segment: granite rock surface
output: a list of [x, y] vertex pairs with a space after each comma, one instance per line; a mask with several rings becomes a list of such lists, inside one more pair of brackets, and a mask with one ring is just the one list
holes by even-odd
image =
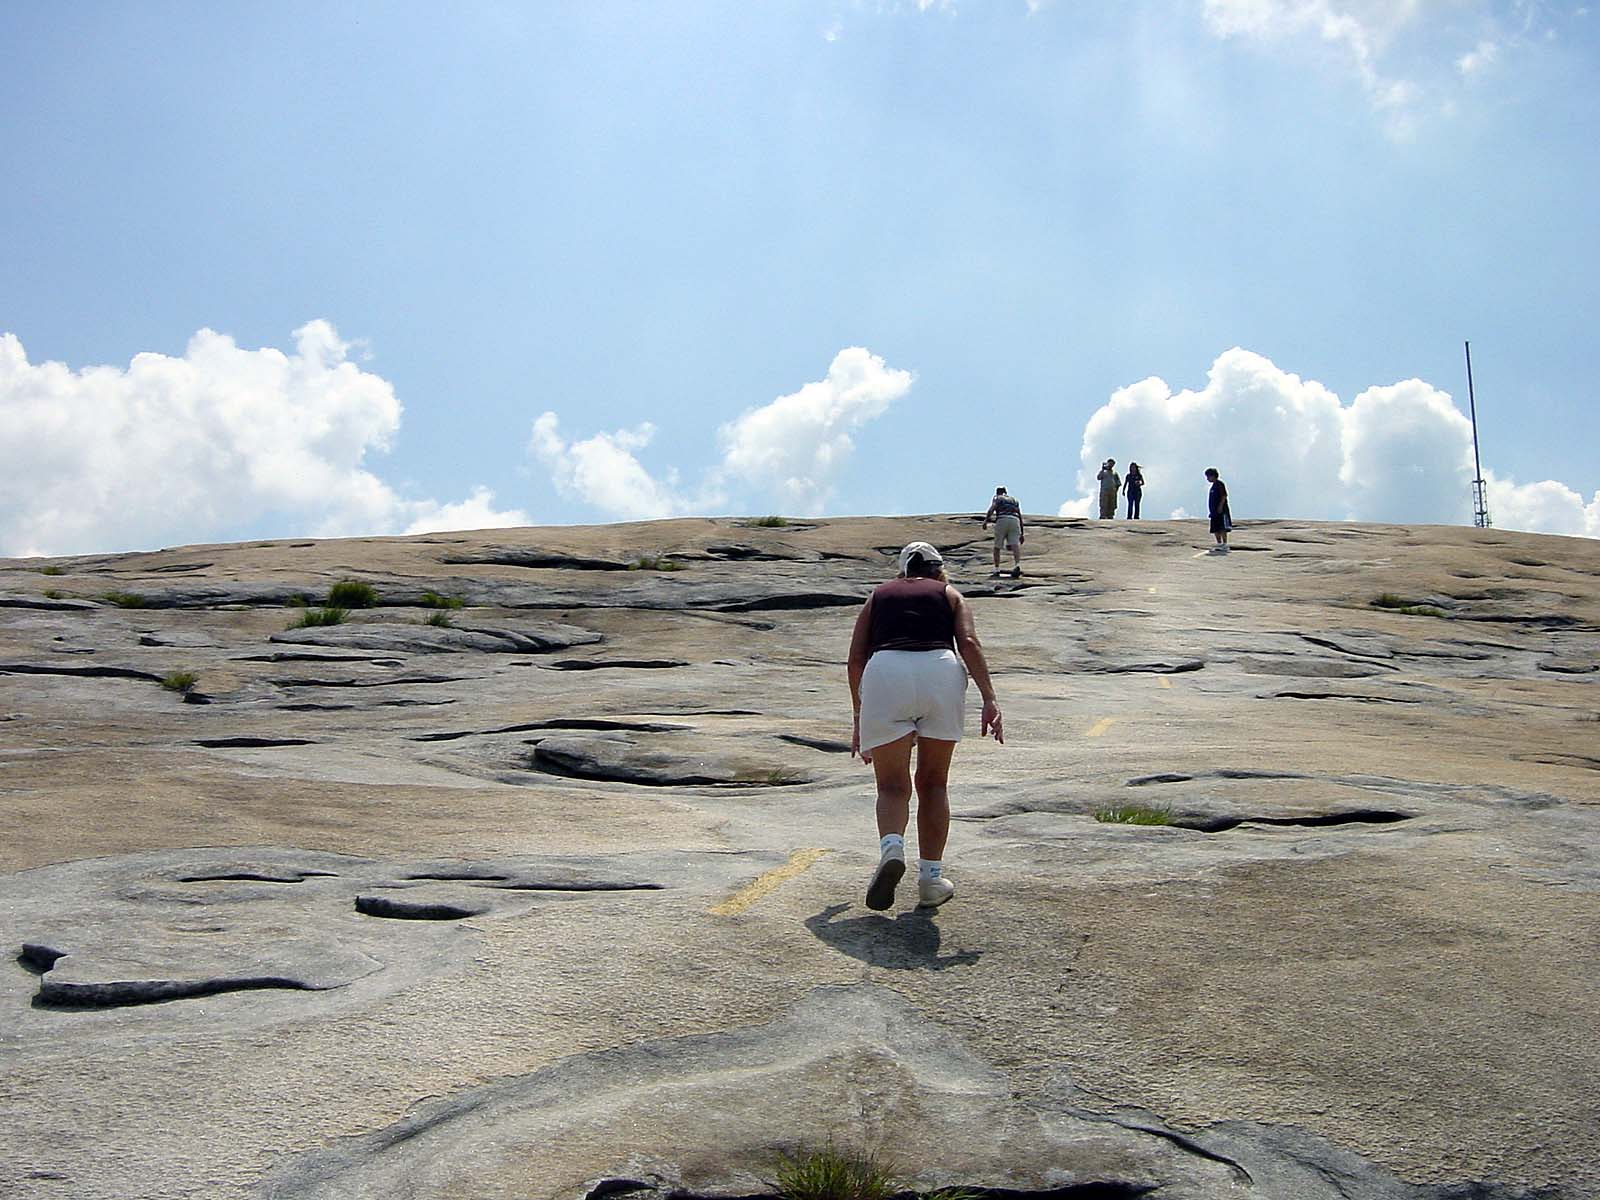
[[[1024, 576], [991, 578], [988, 540], [972, 516], [813, 520], [772, 527], [731, 519], [185, 548], [0, 564], [0, 1197], [668, 1198], [766, 1194], [781, 1157], [830, 1146], [874, 1154], [915, 1191], [955, 1186], [1068, 1200], [1580, 1200], [1600, 1194], [1600, 1044], [1600, 542], [1485, 530], [1274, 521], [1243, 523], [1222, 557], [1197, 522], [1030, 520]], [[851, 758], [843, 664], [855, 609], [910, 539], [938, 544], [975, 613], [1006, 716], [1007, 745], [977, 740], [974, 709], [952, 772], [951, 903], [936, 911], [862, 905], [876, 850], [870, 769]], [[335, 626], [289, 628], [338, 581], [371, 583], [378, 601]], [[1096, 819], [1138, 807], [1162, 814], [1157, 826]]]

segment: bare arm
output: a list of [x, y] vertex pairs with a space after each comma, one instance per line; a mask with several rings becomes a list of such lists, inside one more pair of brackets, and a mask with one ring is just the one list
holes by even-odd
[[957, 649], [971, 677], [977, 685], [983, 700], [980, 736], [987, 736], [992, 730], [997, 742], [1003, 743], [1002, 720], [985, 656], [976, 632], [972, 611], [958, 591], [952, 587], [947, 587], [946, 594], [954, 613], [956, 629], [955, 637]]
[[[872, 600], [870, 596], [858, 614], [854, 627], [847, 662], [847, 676], [853, 711], [853, 727], [851, 743], [851, 754], [858, 754], [860, 749], [859, 717], [861, 705], [860, 687], [863, 674], [870, 656], [869, 644]], [[870, 761], [870, 756], [863, 756], [864, 761]]]

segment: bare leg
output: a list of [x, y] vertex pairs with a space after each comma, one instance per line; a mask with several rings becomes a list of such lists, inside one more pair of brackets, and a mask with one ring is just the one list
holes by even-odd
[[910, 759], [916, 733], [911, 733], [893, 742], [872, 749], [872, 764], [875, 772], [877, 789], [877, 824], [880, 837], [891, 833], [904, 835], [908, 824], [912, 782]]
[[935, 861], [942, 861], [949, 830], [948, 774], [956, 742], [945, 740], [923, 738], [919, 740], [915, 777], [915, 789], [917, 798], [918, 858]]

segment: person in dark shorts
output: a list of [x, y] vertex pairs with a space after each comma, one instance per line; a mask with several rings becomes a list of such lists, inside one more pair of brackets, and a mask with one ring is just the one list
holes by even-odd
[[1009, 548], [1013, 556], [1013, 577], [1020, 577], [1022, 544], [1025, 540], [1025, 531], [1020, 503], [1002, 486], [998, 488], [984, 519], [983, 527], [986, 531], [992, 522], [994, 526], [993, 575], [998, 576], [1000, 572], [1000, 559], [1002, 548]]
[[905, 838], [914, 786], [917, 802], [920, 905], [934, 908], [952, 898], [956, 887], [943, 873], [943, 855], [949, 828], [948, 773], [954, 749], [963, 732], [965, 695], [970, 672], [983, 697], [981, 732], [1003, 743], [1002, 718], [969, 605], [947, 581], [941, 554], [927, 542], [912, 542], [899, 553], [899, 576], [877, 587], [857, 615], [848, 658], [848, 679], [854, 713], [851, 750], [875, 769], [880, 860], [867, 890], [866, 905], [878, 912], [889, 908], [905, 868]]
[[1124, 491], [1127, 501], [1127, 519], [1139, 519], [1144, 478], [1138, 462], [1130, 462], [1129, 469], [1124, 482]]
[[1207, 468], [1204, 474], [1209, 483], [1208, 502], [1208, 512], [1211, 532], [1216, 542], [1212, 553], [1229, 553], [1227, 539], [1232, 526], [1227, 489], [1216, 468]]

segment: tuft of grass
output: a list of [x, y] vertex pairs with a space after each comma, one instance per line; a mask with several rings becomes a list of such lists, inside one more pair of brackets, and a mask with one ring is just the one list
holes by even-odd
[[347, 610], [341, 607], [330, 606], [321, 608], [308, 608], [286, 628], [290, 629], [338, 625], [344, 622], [347, 616]]
[[109, 591], [101, 594], [99, 598], [104, 602], [121, 608], [132, 609], [140, 609], [148, 607], [147, 598], [141, 594], [121, 591]]
[[48, 576], [59, 576], [65, 574], [64, 569], [58, 565], [53, 564], [41, 568], [39, 573]]
[[424, 623], [429, 626], [444, 628], [453, 628], [451, 617], [447, 611], [435, 611], [428, 616]]
[[777, 1169], [773, 1186], [781, 1200], [888, 1200], [900, 1190], [895, 1177], [872, 1155], [845, 1152], [830, 1147], [795, 1157], [783, 1156]]
[[466, 605], [463, 597], [452, 595], [448, 596], [429, 590], [423, 592], [420, 603], [422, 607], [431, 609], [450, 610], [461, 609]]
[[1095, 820], [1105, 823], [1117, 823], [1150, 826], [1163, 826], [1171, 824], [1171, 808], [1139, 805], [1120, 805], [1099, 807], [1094, 814]]
[[169, 673], [162, 678], [161, 685], [164, 689], [186, 694], [192, 690], [198, 681], [198, 675], [189, 671], [175, 671]]
[[47, 589], [41, 594], [48, 599], [63, 599], [64, 593], [57, 589]]
[[312, 597], [305, 593], [297, 593], [288, 597], [286, 602], [287, 606], [295, 608], [304, 608], [309, 607], [312, 603]]
[[332, 608], [370, 608], [377, 605], [379, 598], [375, 588], [366, 582], [352, 579], [341, 581], [333, 585], [328, 594], [326, 605]]
[[775, 515], [768, 515], [750, 520], [749, 525], [756, 527], [786, 527], [789, 523], [786, 517]]
[[628, 570], [647, 570], [667, 572], [680, 571], [684, 569], [681, 563], [663, 556], [655, 555], [642, 555], [628, 566]]

